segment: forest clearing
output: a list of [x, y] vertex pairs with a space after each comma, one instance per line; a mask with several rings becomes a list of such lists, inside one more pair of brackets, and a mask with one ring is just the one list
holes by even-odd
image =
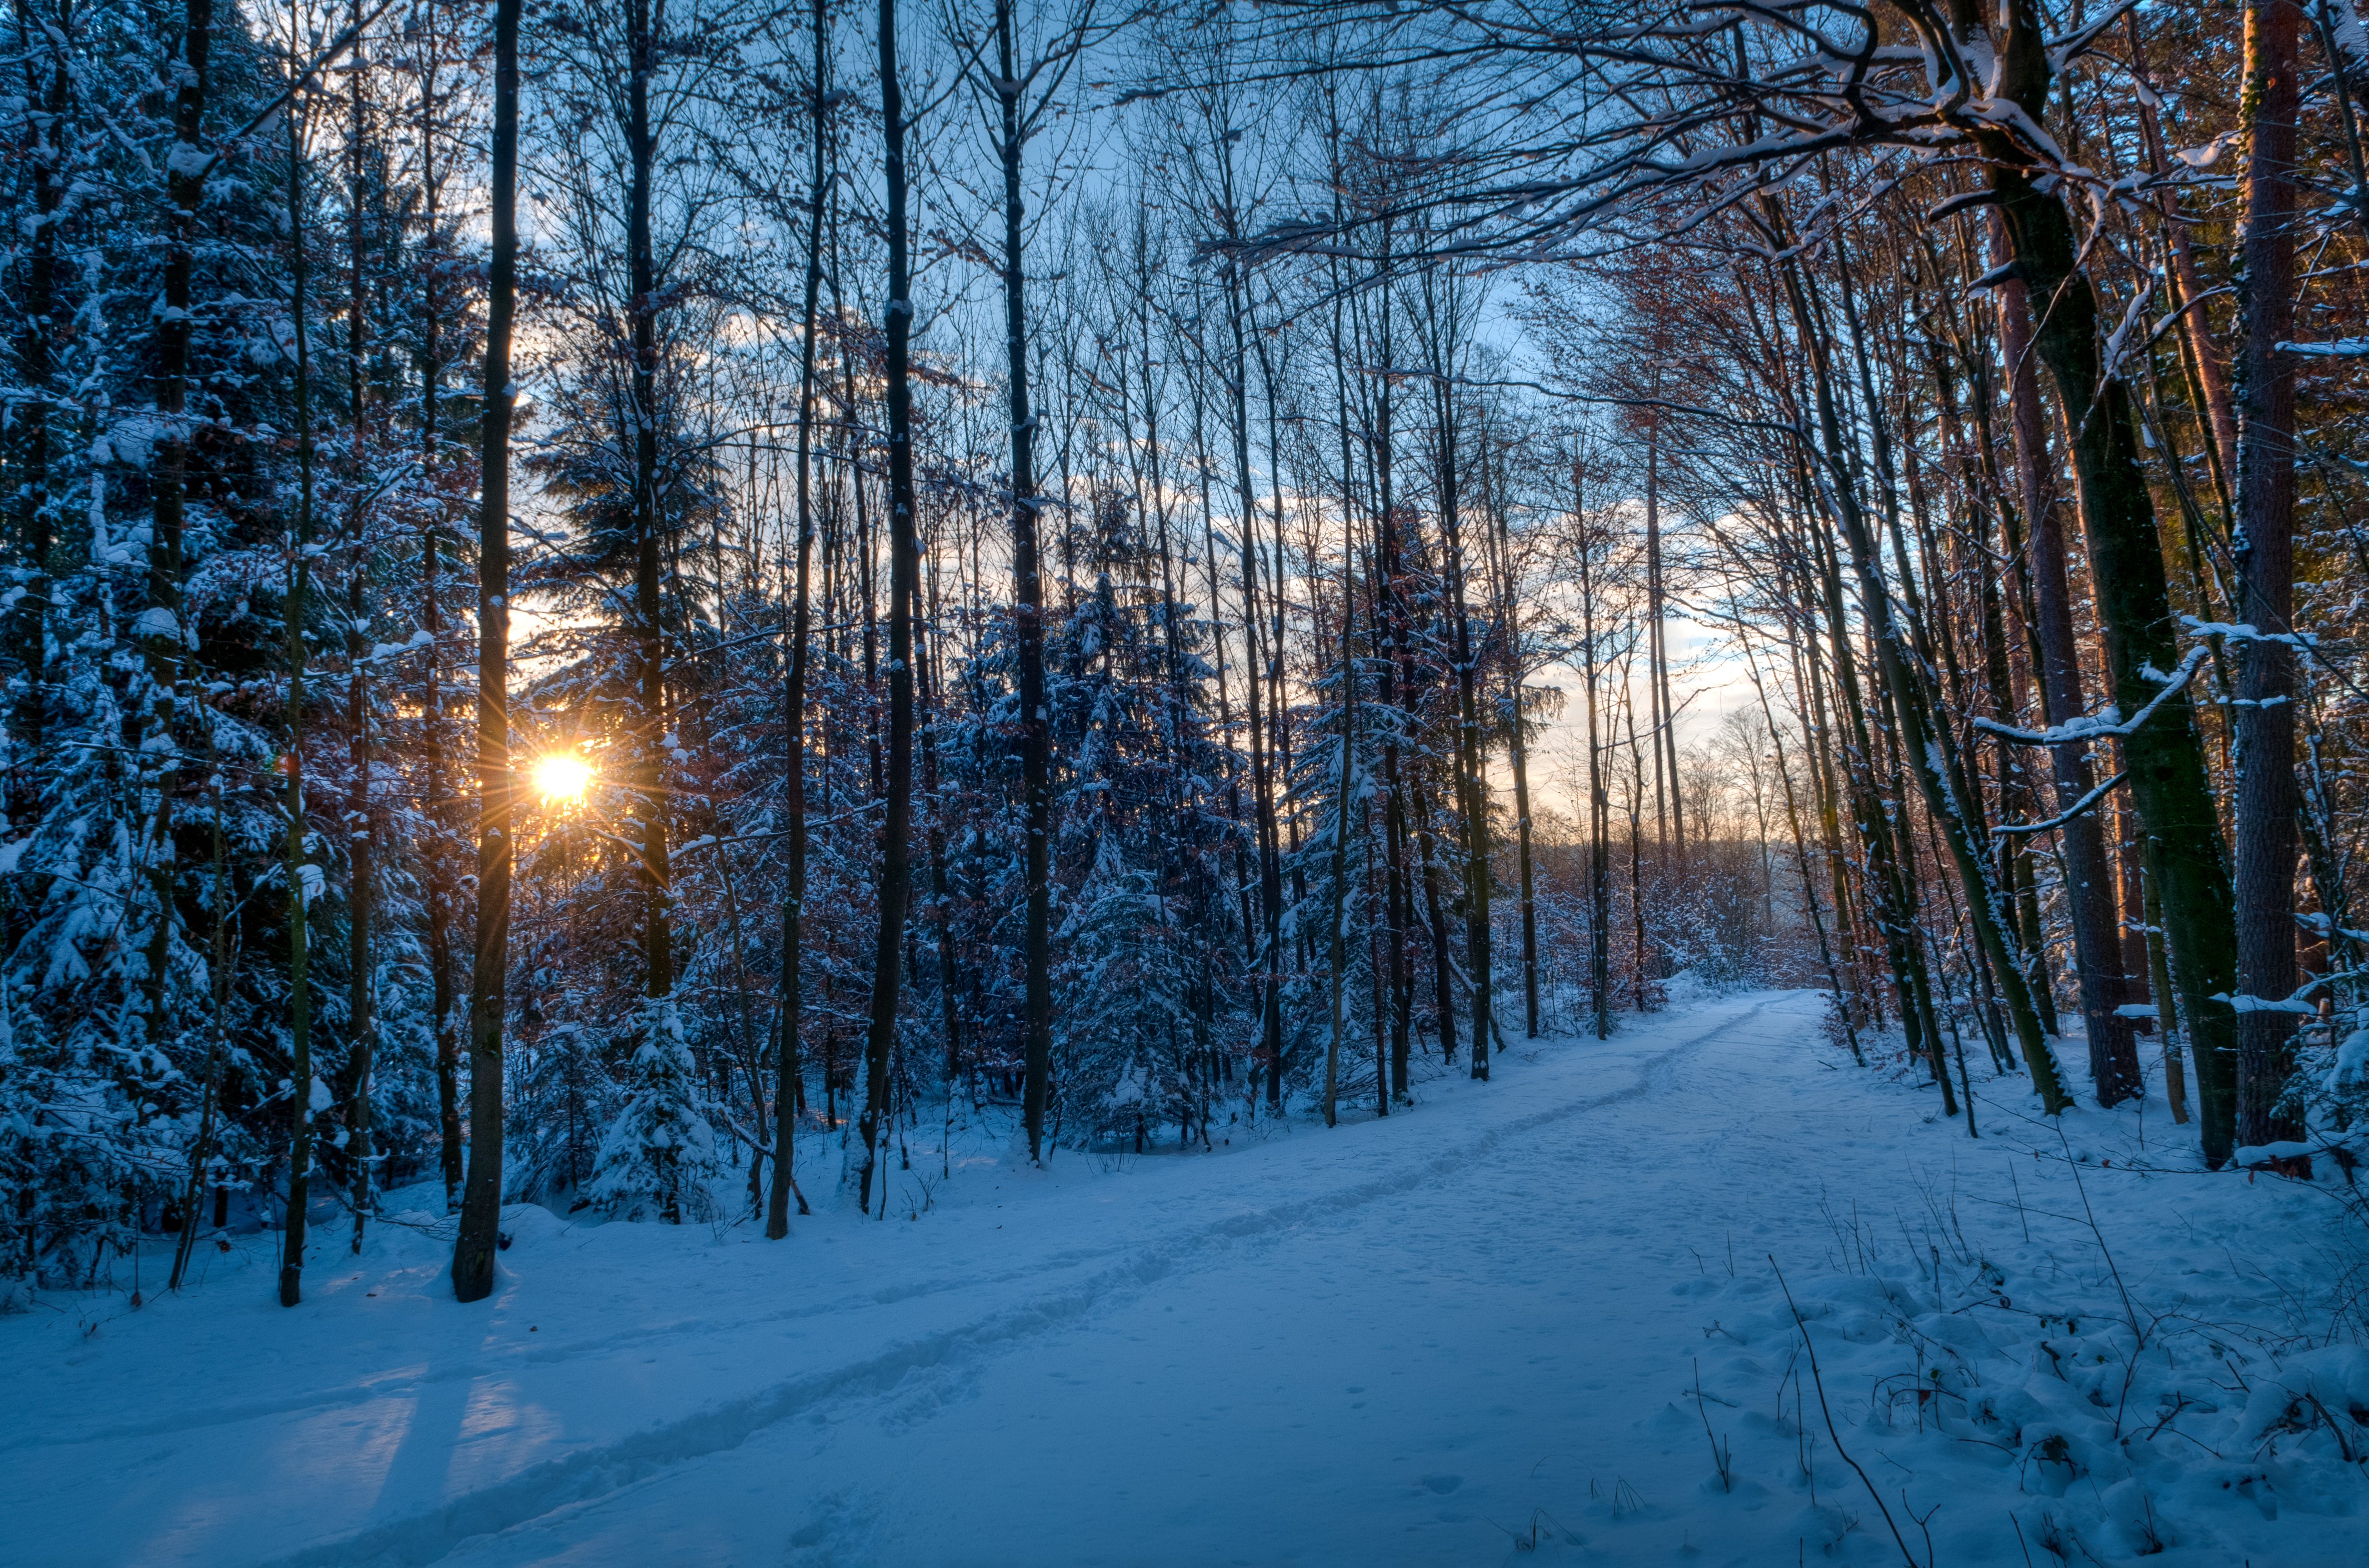
[[0, 1560], [30, 1563], [1342, 1563], [1659, 1562], [1901, 1562], [1886, 1507], [1917, 1562], [2010, 1564], [2031, 1561], [2306, 1565], [2357, 1562], [2363, 1521], [2357, 1429], [2308, 1413], [2369, 1397], [2358, 1288], [2325, 1271], [2340, 1217], [2323, 1195], [2208, 1182], [2160, 1098], [2047, 1123], [2014, 1078], [1976, 1082], [1986, 1136], [1968, 1141], [1903, 1065], [1862, 1074], [1818, 1034], [1814, 996], [1758, 993], [1688, 1004], [1608, 1043], [1561, 1038], [1516, 1048], [1496, 1090], [1442, 1076], [1407, 1116], [1281, 1129], [1215, 1152], [1104, 1159], [1071, 1152], [1029, 1170], [1008, 1116], [962, 1123], [946, 1154], [919, 1146], [889, 1220], [842, 1211], [804, 1226], [796, 1256], [764, 1246], [758, 1228], [570, 1223], [520, 1205], [490, 1312], [451, 1300], [449, 1219], [397, 1215], [291, 1320], [270, 1303], [269, 1244], [214, 1255], [192, 1289], [134, 1311], [0, 1322], [12, 1425], [0, 1502], [12, 1524]]

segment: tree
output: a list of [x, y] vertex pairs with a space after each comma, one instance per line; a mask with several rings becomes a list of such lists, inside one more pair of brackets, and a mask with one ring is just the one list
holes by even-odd
[[515, 400], [510, 361], [516, 303], [518, 241], [516, 216], [521, 0], [498, 0], [495, 21], [491, 288], [486, 343], [479, 518], [477, 616], [479, 634], [477, 765], [479, 798], [476, 931], [468, 1022], [470, 1047], [469, 1161], [452, 1274], [456, 1297], [465, 1304], [491, 1294], [502, 1191], [502, 1102], [513, 841], [513, 784], [509, 744], [509, 435]]

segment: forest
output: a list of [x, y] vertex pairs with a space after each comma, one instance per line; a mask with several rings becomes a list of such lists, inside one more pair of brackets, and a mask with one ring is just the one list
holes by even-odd
[[1683, 995], [1786, 987], [1820, 995], [1819, 1036], [1979, 1139], [1977, 1076], [2033, 1119], [2160, 1094], [2199, 1167], [2350, 1182], [2369, 1083], [2363, 882], [2363, 386], [2369, 40], [2350, 1], [1219, 0], [9, 0], [5, 124], [5, 831], [0, 873], [0, 1292], [120, 1286], [144, 1242], [164, 1242], [176, 1290], [212, 1237], [266, 1232], [283, 1305], [357, 1253], [398, 1191], [453, 1216], [451, 1290], [492, 1292], [505, 1203], [789, 1239], [817, 1208], [889, 1213], [892, 1181], [956, 1127], [1006, 1129], [1025, 1157], [1211, 1151], [1267, 1123], [1380, 1119], [1546, 1036], [1610, 1042]]

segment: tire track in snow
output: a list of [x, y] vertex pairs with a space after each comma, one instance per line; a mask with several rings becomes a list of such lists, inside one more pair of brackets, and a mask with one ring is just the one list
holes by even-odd
[[1616, 1090], [1572, 1098], [1505, 1118], [1404, 1162], [1324, 1191], [1273, 1204], [1246, 1205], [1155, 1242], [1129, 1243], [1113, 1262], [1082, 1277], [956, 1326], [909, 1336], [866, 1357], [773, 1383], [766, 1388], [522, 1470], [509, 1478], [424, 1510], [270, 1560], [268, 1568], [313, 1568], [431, 1563], [470, 1539], [512, 1529], [567, 1507], [601, 1499], [688, 1463], [739, 1447], [760, 1432], [833, 1402], [884, 1399], [913, 1374], [978, 1362], [1082, 1321], [1102, 1306], [1196, 1266], [1214, 1265], [1236, 1242], [1273, 1235], [1407, 1193], [1465, 1170], [1503, 1143], [1557, 1121], [1645, 1098], [1673, 1087], [1678, 1064], [1713, 1040], [1749, 1025], [1772, 1005], [1767, 996], [1721, 1007], [1706, 1027], [1639, 1060], [1634, 1081]]

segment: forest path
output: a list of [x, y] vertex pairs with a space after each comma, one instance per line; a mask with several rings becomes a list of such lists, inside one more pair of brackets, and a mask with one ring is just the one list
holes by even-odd
[[1065, 1154], [1052, 1173], [956, 1169], [963, 1203], [901, 1224], [832, 1213], [802, 1223], [789, 1246], [647, 1226], [568, 1227], [525, 1209], [490, 1308], [451, 1303], [438, 1240], [385, 1227], [362, 1260], [327, 1253], [296, 1313], [269, 1306], [259, 1267], [75, 1337], [56, 1324], [0, 1325], [0, 1400], [20, 1411], [0, 1471], [0, 1562], [1498, 1563], [1539, 1520], [1644, 1554], [1774, 1542], [1740, 1495], [1705, 1515], [1697, 1493], [1712, 1467], [1687, 1392], [1705, 1335], [1692, 1299], [1771, 1251], [1814, 1259], [1834, 1242], [1820, 1199], [1826, 1187], [1884, 1204], [1900, 1179], [1901, 1095], [1877, 1080], [1829, 1071], [1814, 995], [1728, 998], [1660, 1014], [1608, 1041], [1519, 1045], [1490, 1086], [1437, 1081], [1413, 1115], [1291, 1133], [1215, 1158], [1139, 1160], [1116, 1172]]

